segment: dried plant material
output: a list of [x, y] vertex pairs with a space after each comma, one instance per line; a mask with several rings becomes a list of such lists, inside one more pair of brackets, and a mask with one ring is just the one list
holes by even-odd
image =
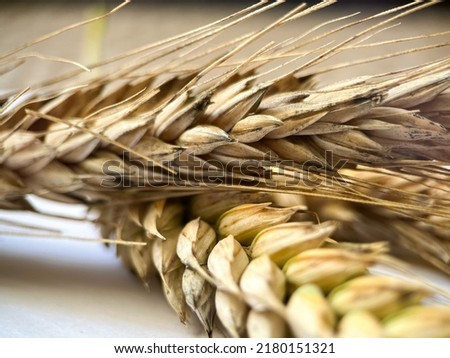
[[448, 129], [449, 127], [450, 97], [450, 93], [448, 90], [442, 93], [441, 93], [429, 102], [423, 104], [419, 106], [421, 113], [427, 118], [431, 118], [433, 123], [438, 123]]
[[181, 229], [175, 229], [165, 234], [166, 240], [154, 240], [153, 247], [153, 261], [156, 269], [161, 277], [163, 286], [164, 293], [169, 303], [178, 315], [181, 322], [185, 323], [187, 318], [186, 303], [182, 287], [182, 277], [185, 270], [185, 267], [176, 254], [177, 239]]
[[240, 244], [230, 235], [217, 243], [211, 252], [208, 258], [208, 269], [214, 279], [217, 289], [215, 297], [216, 309], [217, 316], [224, 328], [231, 337], [240, 337], [244, 335], [249, 310], [239, 287], [239, 281], [243, 272], [249, 263], [249, 259], [246, 253]]
[[271, 197], [269, 193], [260, 192], [218, 191], [219, 192], [203, 193], [192, 197], [190, 209], [193, 217], [200, 217], [205, 221], [211, 224], [215, 224], [221, 215], [225, 212], [241, 204], [258, 203], [264, 203], [270, 201]]
[[149, 244], [141, 248], [128, 249], [129, 255], [129, 259], [133, 268], [145, 284], [148, 285], [152, 274], [156, 271], [153, 265], [152, 254], [152, 245]]
[[266, 90], [267, 89], [255, 87], [240, 93], [230, 100], [222, 103], [219, 107], [209, 114], [208, 122], [222, 128], [227, 131], [231, 129], [237, 122], [255, 110]]
[[[149, 282], [150, 274], [157, 270], [161, 276], [171, 277], [166, 280], [172, 282], [175, 276], [175, 282], [182, 266], [179, 263], [178, 257], [173, 257], [173, 246], [176, 242], [176, 238], [172, 236], [180, 231], [179, 226], [183, 208], [178, 203], [164, 200], [160, 200], [152, 203], [132, 206], [128, 208], [128, 214], [123, 224], [118, 227], [117, 239], [125, 236], [134, 235], [129, 238], [133, 241], [145, 242], [149, 245], [142, 247], [127, 248], [117, 247], [117, 253], [138, 275], [146, 284]], [[155, 242], [151, 242], [152, 239], [158, 240], [166, 240], [166, 235], [171, 237], [169, 244], [162, 244]], [[174, 267], [178, 274], [172, 275], [170, 267]], [[157, 258], [158, 261], [154, 263], [152, 258]], [[172, 291], [169, 288], [166, 292]]]
[[291, 160], [300, 163], [310, 162], [311, 163], [323, 163], [323, 159], [321, 154], [308, 142], [300, 138], [293, 137], [286, 139], [279, 139], [275, 140], [265, 139], [264, 144], [268, 146], [272, 150], [281, 158], [285, 158], [287, 160]]
[[267, 153], [262, 150], [256, 145], [251, 145], [243, 143], [236, 142], [232, 142], [222, 147], [216, 149], [212, 151], [208, 157], [216, 158], [225, 158], [230, 157], [228, 158], [245, 159], [264, 159], [264, 156], [267, 156]]
[[450, 78], [450, 73], [449, 69], [444, 71], [440, 71], [428, 74], [425, 78], [421, 77], [414, 77], [393, 88], [387, 92], [384, 102], [390, 106], [395, 107], [400, 107], [409, 108], [428, 101], [449, 87], [448, 79]]
[[372, 314], [366, 311], [360, 310], [353, 310], [344, 315], [341, 319], [338, 326], [338, 336], [341, 338], [380, 338], [384, 337], [383, 327], [380, 321]]
[[323, 245], [324, 248], [328, 248], [344, 250], [348, 252], [362, 255], [366, 255], [368, 260], [372, 254], [372, 259], [376, 259], [377, 255], [388, 254], [389, 252], [389, 244], [383, 241], [379, 242], [362, 243], [356, 242], [348, 242], [336, 241], [330, 238]]
[[240, 142], [245, 143], [251, 143], [259, 141], [263, 138], [269, 133], [275, 129], [283, 125], [283, 122], [276, 117], [265, 115], [253, 115], [245, 118], [236, 123], [230, 132], [234, 139]]
[[56, 155], [56, 152], [53, 147], [46, 145], [42, 145], [35, 135], [31, 133], [21, 131], [17, 131], [7, 135], [0, 136], [2, 140], [0, 148], [0, 163], [19, 171], [23, 174], [26, 175], [37, 173], [51, 162]]
[[213, 228], [208, 224], [199, 218], [191, 221], [185, 225], [179, 236], [177, 245], [176, 252], [180, 260], [183, 264], [199, 273], [204, 279], [211, 281], [210, 275], [207, 272], [201, 265], [206, 265], [209, 255], [216, 243], [216, 234]]
[[[69, 163], [77, 163], [83, 160], [89, 156], [95, 148], [99, 147], [100, 140], [90, 133], [80, 132], [82, 133], [77, 133], [71, 137], [66, 141], [58, 145], [52, 145], [57, 148], [57, 157], [62, 161]], [[75, 126], [81, 126], [81, 124], [74, 122]], [[45, 144], [49, 141], [46, 137]]]
[[19, 131], [11, 133], [5, 131], [0, 134], [1, 143], [0, 145], [1, 151], [0, 162], [2, 163], [9, 158], [12, 154], [25, 148], [31, 144], [36, 140], [36, 136], [32, 133], [24, 131]]
[[166, 141], [172, 141], [177, 138], [189, 127], [196, 122], [209, 103], [210, 94], [209, 93], [199, 96], [199, 98], [188, 98], [184, 106], [175, 112], [171, 113], [172, 108], [172, 104], [177, 105], [179, 100], [183, 100], [186, 93], [181, 94], [179, 98], [170, 103], [168, 103], [156, 117], [154, 127], [156, 129], [155, 134], [162, 139]]
[[245, 298], [246, 302], [250, 305], [252, 309], [259, 311], [272, 311], [284, 317], [284, 306], [282, 302], [285, 296], [286, 292], [285, 278], [282, 272], [270, 259], [267, 255], [263, 255], [251, 261], [243, 273], [240, 282], [240, 286]]
[[238, 284], [242, 274], [249, 263], [249, 259], [246, 253], [240, 244], [230, 235], [218, 242], [214, 247], [209, 255], [207, 264], [209, 271], [214, 278], [218, 289], [223, 290], [236, 295], [240, 295], [240, 289]]
[[319, 247], [323, 242], [335, 229], [335, 223], [331, 222], [327, 222], [316, 225], [306, 222], [293, 222], [282, 224], [274, 225], [259, 232], [253, 241], [249, 249], [250, 256], [255, 257], [266, 254], [278, 265], [282, 266], [291, 258], [299, 253], [310, 249]]
[[[151, 257], [151, 248], [146, 247], [138, 248], [140, 247], [131, 248], [119, 245], [116, 248], [116, 253], [118, 257], [120, 257], [125, 266], [137, 274], [139, 278], [141, 278], [145, 285], [147, 285], [149, 276], [148, 275], [153, 269], [153, 261]], [[135, 242], [146, 242], [148, 241], [141, 228], [132, 221], [126, 216], [119, 218], [117, 213], [112, 210], [103, 210], [102, 217], [103, 219], [110, 218], [118, 220], [119, 224], [114, 228], [109, 228], [109, 232], [111, 235], [114, 231], [115, 240], [127, 240]], [[110, 215], [106, 215], [107, 212]]]
[[273, 200], [273, 205], [279, 207], [299, 207], [303, 206], [306, 208], [308, 207], [306, 203], [306, 201], [303, 195], [288, 193], [278, 192], [276, 192], [271, 194], [272, 202]]
[[209, 153], [216, 148], [229, 143], [233, 141], [232, 140], [228, 133], [221, 129], [221, 128], [210, 125], [199, 125], [182, 133], [177, 140], [177, 144], [191, 154], [198, 155]]
[[[289, 171], [285, 171], [284, 162], [291, 160], [297, 164], [314, 163], [307, 168], [320, 179], [331, 179], [339, 174], [339, 169], [325, 174], [319, 168], [333, 166], [323, 152], [328, 150], [356, 165], [364, 164], [389, 168], [389, 176], [398, 176], [401, 168], [410, 168], [410, 162], [397, 162], [406, 159], [417, 160], [422, 167], [422, 178], [430, 177], [435, 160], [447, 161], [446, 128], [442, 129], [434, 111], [426, 110], [432, 117], [414, 121], [405, 113], [408, 123], [402, 130], [406, 131], [401, 140], [392, 141], [373, 127], [370, 121], [386, 122], [386, 128], [397, 130], [398, 120], [389, 123], [390, 114], [384, 117], [371, 110], [389, 108], [413, 113], [442, 94], [448, 86], [448, 64], [445, 59], [420, 66], [383, 74], [363, 76], [325, 86], [315, 85], [314, 74], [334, 70], [317, 68], [322, 61], [347, 50], [355, 49], [389, 23], [429, 5], [410, 4], [411, 8], [399, 7], [378, 15], [352, 21], [351, 15], [318, 25], [315, 30], [338, 21], [349, 21], [343, 25], [308, 39], [310, 32], [277, 44], [269, 42], [254, 53], [239, 59], [239, 53], [253, 42], [269, 34], [271, 30], [330, 5], [325, 2], [307, 9], [301, 5], [262, 30], [205, 48], [212, 38], [227, 31], [230, 27], [279, 5], [275, 2], [258, 4], [217, 22], [174, 38], [98, 64], [94, 68], [113, 64], [120, 59], [128, 60], [124, 66], [101, 76], [94, 76], [87, 81], [76, 71], [58, 79], [47, 81], [31, 91], [25, 91], [2, 100], [0, 137], [7, 139], [24, 132], [30, 145], [20, 149], [11, 144], [8, 148], [8, 158], [19, 154], [18, 160], [8, 160], [7, 167], [25, 175], [44, 170], [49, 162], [69, 163], [76, 174], [84, 171], [80, 163], [101, 151], [140, 161], [143, 168], [131, 175], [130, 182], [135, 191], [127, 190], [127, 199], [142, 198], [141, 171], [156, 180], [145, 186], [145, 195], [154, 200], [160, 184], [164, 182], [164, 196], [182, 196], [180, 188], [191, 184], [194, 176], [198, 191], [204, 191], [217, 186], [216, 180], [207, 180], [203, 171], [198, 178], [196, 164], [218, 159], [221, 165], [215, 168], [217, 176], [239, 191], [257, 185], [260, 189], [311, 193], [311, 181], [297, 181], [290, 189], [285, 184], [293, 178], [305, 178], [305, 169], [289, 165]], [[340, 179], [349, 186], [314, 186], [314, 195], [358, 202], [372, 203], [394, 209], [401, 208], [402, 203], [396, 200], [380, 201], [370, 195], [360, 194], [363, 187], [378, 188], [370, 182], [359, 182], [353, 178]], [[107, 194], [94, 195], [100, 188], [93, 178], [89, 178], [89, 186], [76, 193], [52, 196], [56, 199], [80, 200], [88, 203], [118, 199], [123, 186], [111, 186]], [[314, 43], [348, 27], [366, 23], [383, 15], [388, 18], [353, 34], [335, 46], [321, 46], [314, 48]], [[245, 181], [236, 180], [236, 162], [242, 168], [246, 159], [253, 159], [258, 171], [245, 170]], [[407, 214], [414, 217], [423, 210], [413, 191], [403, 195], [413, 211]], [[201, 157], [186, 164], [178, 159], [190, 151]], [[413, 144], [407, 137], [410, 124], [418, 128]], [[34, 165], [23, 172], [16, 167], [32, 161]], [[275, 187], [261, 172], [276, 176]], [[306, 44], [313, 44], [313, 48], [306, 52], [301, 49]], [[143, 75], [141, 70], [146, 65], [153, 68]], [[40, 195], [40, 183], [31, 190]], [[306, 54], [314, 54], [313, 59], [303, 61]], [[334, 69], [353, 65], [345, 63], [336, 65]], [[426, 120], [439, 125], [431, 129]], [[395, 170], [388, 163], [396, 159]], [[290, 64], [295, 64], [295, 70], [287, 69]], [[368, 169], [357, 168], [358, 174]], [[264, 155], [270, 153], [268, 164]]]
[[182, 225], [182, 221], [183, 207], [179, 203], [166, 201], [167, 200], [159, 200], [150, 204], [148, 208], [143, 214], [141, 224], [145, 230], [148, 237], [156, 237], [164, 240], [165, 238], [163, 234], [165, 231], [169, 231]]
[[0, 202], [0, 206], [6, 206], [13, 203], [8, 202], [11, 200], [18, 200], [22, 199], [24, 190], [26, 190], [24, 184], [18, 175], [12, 171], [5, 168], [0, 167], [0, 198], [1, 198]]
[[372, 109], [361, 119], [351, 122], [362, 130], [369, 131], [370, 134], [378, 137], [397, 140], [416, 141], [434, 139], [441, 140], [445, 139], [447, 132], [444, 126], [439, 123], [430, 120], [420, 114], [399, 108], [391, 107], [380, 107]]
[[[289, 110], [288, 106], [296, 106], [298, 109], [298, 106], [294, 105], [289, 105], [287, 106], [282, 106], [276, 109], [268, 110], [261, 112], [267, 115], [268, 114], [274, 116], [279, 119], [283, 120], [283, 126], [280, 127], [270, 132], [266, 137], [270, 139], [281, 139], [289, 136], [293, 136], [298, 134], [305, 128], [315, 123], [325, 116], [329, 112], [323, 112], [315, 113], [311, 115], [307, 115], [308, 109], [304, 110], [296, 110], [291, 114]], [[311, 108], [313, 113], [315, 111]], [[308, 108], [307, 104], [305, 108]]]
[[170, 161], [174, 159], [181, 153], [182, 149], [181, 147], [173, 145], [166, 143], [155, 137], [145, 136], [139, 142], [133, 149], [140, 154], [138, 156], [133, 153], [129, 154], [132, 160], [140, 160], [143, 156], [147, 156], [155, 160], [160, 161], [164, 160], [166, 161]]
[[51, 192], [60, 193], [68, 193], [73, 192], [83, 187], [83, 183], [71, 169], [67, 166], [63, 164], [57, 162], [53, 162], [47, 165], [45, 173], [41, 172], [34, 173], [31, 180], [27, 180], [27, 184], [30, 186], [40, 186], [47, 189]]
[[182, 278], [182, 289], [186, 303], [193, 311], [197, 316], [209, 338], [212, 334], [213, 328], [214, 306], [214, 289], [197, 271], [187, 268], [184, 272]]
[[430, 294], [426, 289], [416, 284], [410, 283], [404, 280], [386, 276], [365, 275], [351, 280], [337, 287], [330, 293], [329, 298], [330, 303], [334, 310], [340, 315], [344, 315], [350, 311], [357, 309], [366, 310], [372, 313], [378, 317], [383, 317], [402, 308], [419, 303], [422, 299]]
[[277, 314], [273, 312], [269, 311], [263, 311], [251, 310], [248, 315], [247, 324], [247, 330], [249, 338], [281, 338], [286, 337], [286, 324], [283, 318]]
[[301, 253], [287, 261], [283, 268], [288, 283], [294, 287], [298, 287], [308, 283], [312, 283], [320, 287], [324, 292], [328, 292], [342, 283], [353, 277], [365, 274], [369, 266], [375, 263], [377, 255], [371, 254], [362, 254], [343, 249], [323, 248], [313, 249]]
[[383, 322], [384, 326], [384, 334], [388, 337], [407, 338], [450, 338], [450, 308], [447, 306], [411, 306], [413, 307], [408, 307], [387, 317]]
[[342, 132], [338, 132], [330, 134], [324, 134], [319, 137], [326, 141], [352, 149], [359, 150], [365, 152], [381, 153], [381, 155], [384, 151], [386, 156], [388, 154], [388, 150], [378, 143], [370, 138], [362, 132], [358, 130], [349, 129]]
[[218, 289], [215, 294], [215, 304], [217, 317], [230, 337], [236, 338], [243, 337], [245, 334], [249, 309], [245, 301], [241, 297], [227, 291]]
[[335, 315], [330, 305], [324, 296], [320, 288], [312, 284], [306, 284], [294, 291], [287, 304], [287, 319], [293, 333], [297, 337], [307, 338], [316, 337], [326, 338], [334, 336], [334, 327], [336, 320]]
[[[115, 154], [108, 151], [100, 151], [95, 154], [87, 158], [79, 164], [78, 168], [80, 173], [84, 173], [87, 177], [86, 182], [95, 185], [101, 185], [102, 181], [107, 186], [109, 181], [111, 186], [114, 185], [114, 178], [109, 177], [109, 175], [117, 175], [117, 173], [128, 173], [132, 176], [134, 174], [133, 169], [135, 169], [131, 167]], [[105, 169], [105, 163], [109, 164]]]
[[176, 249], [176, 253], [179, 259], [186, 267], [182, 279], [182, 288], [187, 305], [194, 311], [208, 336], [212, 336], [214, 311], [214, 287], [208, 282], [214, 282], [207, 271], [206, 265], [209, 255], [216, 243], [216, 234], [210, 225], [198, 218], [187, 223], [181, 231], [179, 235]]
[[158, 229], [157, 223], [161, 217], [163, 212], [166, 201], [161, 199], [160, 201], [156, 201], [147, 206], [143, 209], [139, 206], [133, 206], [129, 209], [130, 211], [130, 217], [134, 222], [143, 227], [146, 233], [149, 238], [156, 238], [160, 239], [165, 240], [165, 238]]
[[314, 136], [312, 139], [315, 145], [319, 147], [322, 152], [327, 151], [331, 152], [335, 155], [342, 158], [346, 158], [349, 162], [354, 163], [361, 163], [365, 164], [380, 163], [386, 158], [387, 154], [386, 152], [371, 152], [365, 151], [355, 147], [341, 144], [336, 142], [327, 140], [324, 136]]
[[139, 247], [130, 247], [118, 246], [116, 250], [117, 255], [120, 257], [126, 266], [136, 273], [146, 286], [150, 283], [151, 276], [155, 271], [155, 267], [153, 261], [152, 245], [141, 228], [125, 218], [119, 225], [116, 230], [116, 239], [120, 240], [124, 239], [128, 241], [146, 243], [147, 245]]
[[222, 236], [226, 236], [231, 235], [244, 246], [250, 245], [256, 235], [262, 230], [270, 226], [288, 221], [299, 208], [274, 208], [270, 206], [270, 203], [262, 203], [260, 204], [246, 204], [235, 207], [224, 213], [218, 220], [218, 233]]
[[[316, 211], [323, 220], [338, 220], [340, 224], [333, 237], [340, 241], [352, 237], [361, 242], [373, 242], [379, 240], [388, 241], [391, 254], [416, 260], [422, 260], [431, 264], [446, 273], [450, 273], [450, 248], [447, 244], [449, 236], [446, 227], [447, 219], [441, 218], [435, 215], [420, 215], [427, 222], [414, 220], [386, 208], [368, 206], [327, 199], [326, 203], [321, 199], [312, 200], [306, 199], [310, 209]], [[383, 187], [391, 187], [391, 194], [387, 193], [383, 190], [377, 194], [381, 196], [391, 195], [401, 197], [404, 190], [413, 190], [420, 195], [424, 208], [434, 205], [436, 198], [446, 198], [448, 194], [446, 189], [440, 181], [430, 179], [425, 181], [418, 180], [414, 175], [407, 178], [394, 178], [378, 173], [368, 174], [367, 180], [378, 183]], [[361, 175], [361, 179], [366, 180], [366, 175]]]

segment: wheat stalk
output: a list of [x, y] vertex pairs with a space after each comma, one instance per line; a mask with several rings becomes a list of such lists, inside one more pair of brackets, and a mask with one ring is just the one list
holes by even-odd
[[[212, 41], [232, 27], [280, 4], [261, 2], [214, 23], [89, 67], [104, 71], [86, 78], [83, 68], [3, 98], [0, 113], [0, 209], [35, 210], [26, 199], [29, 193], [64, 202], [82, 202], [99, 210], [103, 237], [113, 237], [121, 243], [138, 242], [140, 246], [117, 246], [118, 254], [146, 283], [155, 270], [161, 277], [166, 297], [184, 323], [190, 310], [197, 316], [209, 335], [214, 330], [214, 314], [230, 336], [348, 336], [360, 321], [367, 327], [367, 335], [449, 335], [439, 327], [449, 316], [447, 308], [422, 306], [407, 311], [432, 292], [419, 285], [366, 273], [374, 263], [390, 263], [379, 245], [336, 245], [329, 237], [336, 227], [333, 220], [313, 225], [308, 208], [325, 218], [346, 223], [335, 235], [344, 240], [380, 240], [399, 241], [401, 247], [448, 273], [450, 250], [448, 243], [449, 159], [450, 61], [444, 58], [406, 69], [351, 79], [318, 87], [315, 75], [353, 64], [319, 67], [324, 60], [359, 47], [397, 20], [431, 4], [412, 3], [355, 21], [349, 16], [322, 23], [298, 37], [275, 43], [267, 38], [272, 31], [333, 3], [325, 1], [311, 7], [300, 5], [262, 29], [211, 45]], [[436, 320], [414, 332], [402, 330], [430, 310], [436, 310]], [[23, 60], [22, 47], [2, 56], [0, 65], [10, 69]], [[337, 43], [329, 43], [335, 34], [365, 23], [366, 27]], [[447, 45], [437, 44], [362, 60], [367, 62]], [[357, 299], [366, 281], [378, 289], [359, 305]], [[311, 255], [310, 259], [326, 263], [316, 272], [304, 272], [303, 265]], [[347, 308], [348, 299], [361, 309], [355, 313]], [[252, 44], [262, 44], [255, 52], [243, 53]], [[193, 197], [190, 204], [170, 198]], [[183, 214], [188, 209], [194, 220], [186, 222]], [[306, 312], [305, 319], [295, 320], [296, 312]], [[386, 301], [379, 303], [377, 294], [386, 294]], [[120, 60], [128, 60], [119, 67], [113, 65]], [[381, 47], [385, 42], [367, 44]], [[329, 204], [340, 208], [331, 212]], [[58, 33], [34, 41], [39, 42]]]

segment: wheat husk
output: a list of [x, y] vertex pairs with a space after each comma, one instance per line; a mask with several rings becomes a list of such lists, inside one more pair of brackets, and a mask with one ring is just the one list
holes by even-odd
[[273, 312], [269, 311], [263, 311], [251, 310], [248, 315], [247, 322], [247, 330], [249, 338], [265, 338], [269, 337], [276, 338], [282, 338], [286, 336], [287, 329], [286, 328], [286, 323], [282, 317]]
[[329, 303], [324, 296], [320, 288], [312, 284], [305, 284], [292, 293], [287, 304], [287, 318], [294, 335], [297, 337], [311, 338], [312, 337], [329, 338], [334, 336], [335, 315]]
[[388, 317], [383, 321], [384, 325], [384, 334], [389, 337], [403, 338], [407, 337], [450, 338], [450, 311], [448, 306], [435, 306], [431, 307], [421, 306], [412, 306], [398, 312]]
[[384, 336], [383, 327], [380, 321], [372, 314], [366, 311], [362, 310], [354, 310], [347, 313], [341, 320], [338, 329], [339, 337], [344, 338], [381, 338]]
[[336, 287], [331, 292], [329, 296], [330, 303], [334, 310], [341, 315], [343, 315], [354, 309], [359, 309], [366, 310], [379, 317], [383, 317], [406, 306], [412, 305], [418, 303], [429, 294], [427, 291], [419, 286], [392, 277], [376, 276], [367, 275], [356, 278]]
[[266, 229], [262, 230], [255, 236], [249, 249], [250, 256], [254, 258], [264, 254], [266, 254], [278, 265], [282, 267], [289, 259], [301, 252], [309, 250], [318, 247], [328, 238], [335, 228], [335, 223], [331, 222], [327, 222], [317, 225], [305, 222], [303, 223], [290, 223], [274, 225]]
[[248, 319], [249, 309], [248, 305], [242, 297], [224, 290], [217, 289], [215, 296], [215, 303], [217, 319], [223, 327], [227, 335], [234, 338], [245, 337], [247, 333], [246, 332]]
[[293, 257], [283, 265], [283, 270], [290, 285], [295, 288], [303, 285], [309, 283], [317, 285], [324, 291], [328, 293], [330, 290], [349, 279], [366, 273], [368, 268], [376, 262], [376, 255], [372, 254], [361, 254], [341, 249], [325, 248], [310, 249]]

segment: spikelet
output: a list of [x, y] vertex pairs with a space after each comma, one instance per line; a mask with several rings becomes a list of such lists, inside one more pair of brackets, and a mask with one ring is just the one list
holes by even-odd
[[450, 337], [450, 311], [448, 306], [412, 306], [398, 312], [388, 317], [384, 321], [384, 334], [389, 337], [413, 337], [446, 338]]
[[306, 284], [296, 290], [291, 296], [287, 304], [287, 318], [295, 336], [308, 338], [313, 337], [318, 337], [325, 338], [334, 336], [335, 314], [321, 291], [317, 286], [310, 284]]
[[346, 338], [380, 338], [384, 336], [383, 327], [381, 323], [375, 316], [368, 312], [363, 310], [352, 310], [342, 317], [338, 329], [339, 333], [339, 337]]

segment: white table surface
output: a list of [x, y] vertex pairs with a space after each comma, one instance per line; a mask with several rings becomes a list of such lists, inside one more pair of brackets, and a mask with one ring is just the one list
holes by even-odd
[[[156, 279], [151, 290], [146, 290], [135, 276], [126, 270], [115, 256], [114, 250], [97, 243], [52, 239], [30, 238], [5, 236], [0, 233], [0, 337], [188, 337], [205, 336], [198, 326], [187, 327], [181, 324], [176, 315], [166, 302], [159, 284]], [[95, 238], [98, 234], [91, 225], [68, 221], [57, 221], [53, 224], [66, 234]], [[1, 212], [0, 217], [42, 225], [49, 222], [44, 218], [21, 213], [9, 213]], [[11, 229], [0, 222], [0, 231]]]

